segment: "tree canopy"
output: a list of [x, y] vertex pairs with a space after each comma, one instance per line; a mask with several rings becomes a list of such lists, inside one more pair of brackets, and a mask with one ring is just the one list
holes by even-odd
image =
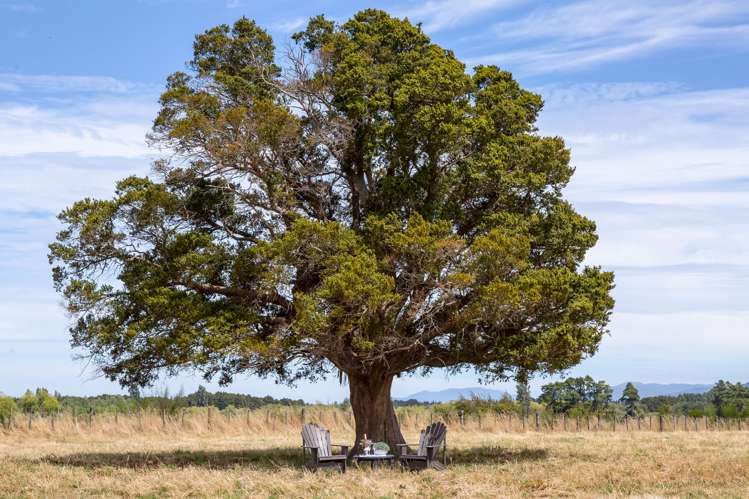
[[638, 404], [640, 400], [639, 392], [632, 382], [628, 382], [626, 385], [620, 398], [620, 402], [622, 402], [625, 406], [625, 411], [628, 416], [636, 416], [638, 412]]
[[[64, 227], [49, 249], [55, 283], [73, 317], [72, 344], [91, 357], [105, 375], [126, 385], [148, 385], [161, 374], [194, 369], [225, 383], [241, 372], [274, 377], [285, 383], [343, 372], [348, 379], [358, 429], [376, 437], [396, 425], [389, 394], [393, 376], [443, 367], [453, 372], [473, 367], [484, 380], [508, 379], [519, 372], [557, 372], [596, 352], [612, 310], [613, 274], [581, 263], [597, 239], [594, 222], [577, 213], [561, 194], [574, 172], [563, 139], [538, 135], [535, 123], [543, 104], [540, 96], [522, 88], [510, 73], [495, 66], [476, 66], [470, 73], [451, 51], [434, 44], [419, 26], [377, 10], [363, 10], [341, 25], [318, 15], [292, 39], [296, 42], [281, 59], [270, 36], [249, 18], [210, 29], [196, 37], [189, 71], [169, 75], [149, 140], [166, 153], [154, 166], [154, 178], [130, 177], [118, 183], [112, 200], [82, 199], [59, 215]], [[363, 411], [373, 414], [374, 423], [364, 422]]]
[[575, 378], [569, 378], [563, 381], [551, 383], [544, 385], [539, 400], [555, 413], [567, 413], [573, 409], [577, 409], [583, 412], [597, 413], [606, 408], [612, 400], [612, 389], [605, 381], [596, 381], [589, 376]]

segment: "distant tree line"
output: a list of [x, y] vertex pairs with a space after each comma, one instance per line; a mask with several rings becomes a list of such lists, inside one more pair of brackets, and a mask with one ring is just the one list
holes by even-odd
[[532, 398], [526, 379], [518, 381], [515, 399], [507, 395], [499, 400], [488, 400], [477, 397], [442, 403], [427, 403], [410, 400], [398, 401], [394, 404], [400, 406], [431, 405], [435, 413], [447, 418], [457, 413], [472, 416], [487, 414], [508, 414], [527, 415], [538, 412], [545, 414], [564, 414], [571, 417], [598, 415], [607, 418], [636, 417], [651, 414], [665, 414], [730, 418], [749, 417], [749, 389], [740, 383], [732, 383], [721, 380], [704, 394], [685, 394], [670, 396], [641, 397], [635, 385], [627, 382], [619, 399], [613, 398], [613, 390], [605, 381], [597, 381], [588, 375], [550, 383], [542, 386], [540, 397]]
[[558, 414], [579, 415], [594, 414], [613, 415], [634, 417], [650, 413], [685, 415], [695, 417], [707, 416], [728, 418], [749, 417], [749, 389], [741, 383], [732, 383], [720, 379], [708, 392], [700, 394], [684, 394], [669, 396], [641, 397], [633, 383], [627, 383], [620, 398], [616, 400], [612, 399], [613, 392], [610, 386], [602, 381], [595, 381], [589, 376], [585, 376], [547, 384], [543, 386], [541, 395], [537, 400], [547, 410]]
[[28, 390], [20, 397], [14, 398], [0, 394], [0, 425], [5, 426], [9, 423], [11, 415], [20, 413], [45, 416], [64, 411], [80, 414], [92, 412], [97, 413], [119, 412], [124, 413], [133, 412], [145, 408], [156, 408], [171, 412], [180, 407], [215, 407], [221, 410], [228, 408], [241, 408], [254, 409], [269, 405], [306, 405], [302, 399], [279, 398], [268, 396], [259, 397], [251, 395], [225, 392], [209, 392], [205, 387], [201, 386], [194, 392], [186, 395], [180, 392], [172, 397], [166, 389], [162, 394], [144, 396], [133, 389], [128, 395], [119, 395], [71, 396], [58, 393], [50, 394], [46, 388], [37, 388], [35, 392]]
[[[749, 389], [741, 383], [733, 383], [721, 380], [706, 393], [663, 396], [641, 397], [633, 383], [627, 383], [620, 398], [614, 401], [612, 388], [603, 381], [597, 381], [588, 375], [545, 384], [542, 388], [540, 396], [534, 399], [530, 394], [527, 380], [518, 381], [515, 399], [506, 394], [501, 400], [490, 400], [477, 397], [441, 403], [420, 402], [414, 399], [393, 401], [395, 406], [431, 406], [436, 415], [448, 419], [454, 415], [479, 416], [486, 414], [506, 414], [527, 415], [537, 412], [553, 414], [565, 414], [572, 417], [589, 415], [633, 417], [656, 413], [702, 417], [742, 418], [749, 417]], [[219, 391], [211, 392], [201, 385], [195, 392], [188, 394], [179, 393], [173, 396], [167, 391], [157, 395], [142, 395], [135, 389], [127, 395], [100, 395], [83, 397], [54, 394], [43, 388], [28, 390], [19, 398], [0, 395], [0, 426], [7, 427], [13, 414], [22, 414], [49, 416], [65, 410], [74, 414], [119, 412], [126, 413], [148, 408], [152, 408], [171, 413], [182, 407], [215, 407], [225, 412], [240, 408], [255, 409], [270, 405], [307, 405], [300, 399], [265, 397]], [[342, 409], [350, 409], [350, 402], [346, 399], [334, 405]]]

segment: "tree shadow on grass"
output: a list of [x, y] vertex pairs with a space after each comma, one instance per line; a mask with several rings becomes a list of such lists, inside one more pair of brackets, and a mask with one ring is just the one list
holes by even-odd
[[454, 449], [448, 449], [448, 456], [452, 464], [457, 465], [503, 464], [520, 462], [544, 460], [548, 457], [548, 453], [545, 449], [527, 448], [511, 449], [494, 446]]
[[[137, 469], [167, 467], [199, 467], [211, 469], [228, 469], [238, 467], [249, 467], [257, 469], [278, 469], [282, 467], [302, 468], [306, 462], [300, 448], [285, 447], [281, 448], [241, 450], [179, 450], [160, 452], [82, 453], [47, 456], [38, 461], [48, 464], [89, 468], [103, 468], [108, 467]], [[543, 449], [509, 449], [498, 447], [478, 447], [474, 448], [449, 449], [448, 456], [452, 465], [493, 465], [517, 462], [542, 460], [547, 458], [547, 452]]]
[[92, 468], [108, 467], [123, 468], [146, 468], [173, 467], [177, 468], [193, 466], [214, 469], [226, 469], [245, 466], [264, 469], [276, 469], [289, 466], [300, 467], [304, 465], [301, 448], [286, 448], [240, 450], [212, 450], [208, 451], [192, 450], [179, 450], [160, 452], [78, 453], [55, 456], [48, 456], [40, 459], [41, 462], [56, 465]]

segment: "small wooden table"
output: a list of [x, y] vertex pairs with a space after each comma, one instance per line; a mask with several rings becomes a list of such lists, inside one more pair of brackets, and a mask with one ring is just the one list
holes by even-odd
[[390, 468], [394, 470], [395, 464], [395, 456], [391, 454], [378, 455], [376, 454], [360, 454], [353, 456], [358, 466], [363, 462], [369, 462], [372, 469], [374, 469], [376, 463], [379, 466], [384, 463], [388, 463]]

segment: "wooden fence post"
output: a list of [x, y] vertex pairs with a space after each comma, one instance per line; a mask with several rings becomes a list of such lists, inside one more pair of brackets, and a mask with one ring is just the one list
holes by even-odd
[[659, 414], [659, 432], [663, 432], [663, 415], [661, 414]]
[[536, 412], [535, 415], [535, 421], [536, 431], [540, 431], [540, 416], [539, 412]]

